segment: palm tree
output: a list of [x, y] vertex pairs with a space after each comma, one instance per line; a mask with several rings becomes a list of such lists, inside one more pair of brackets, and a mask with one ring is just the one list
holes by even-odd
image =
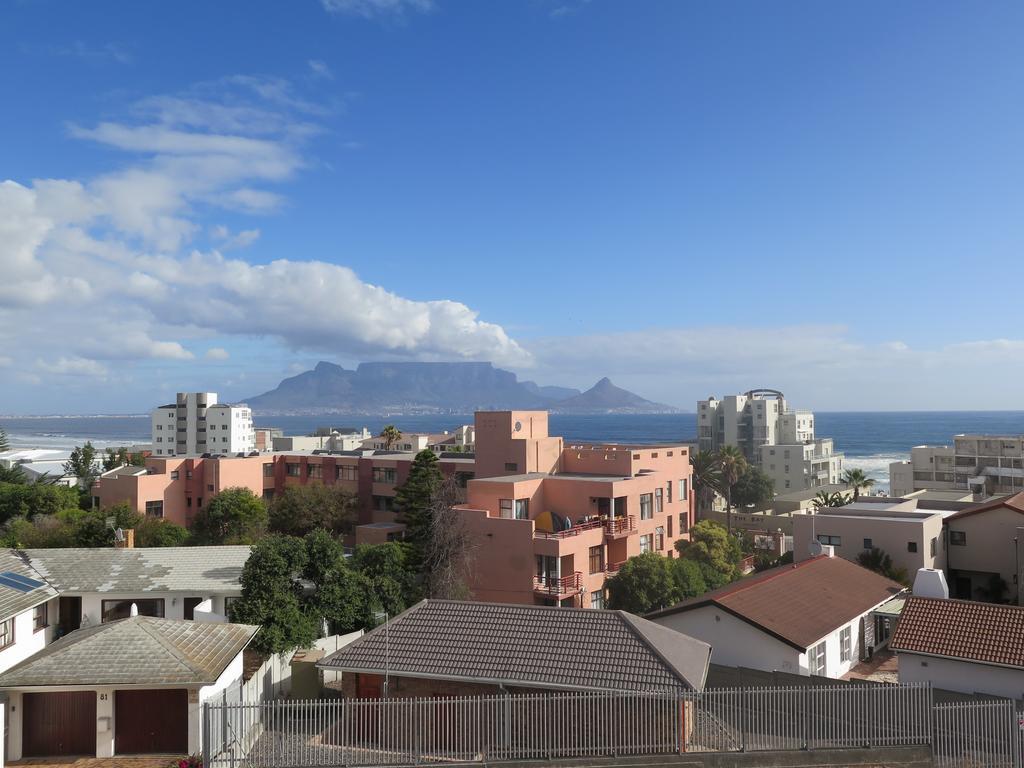
[[842, 507], [849, 503], [851, 499], [849, 495], [838, 492], [830, 493], [826, 491], [819, 491], [813, 499], [813, 504], [816, 509], [820, 509], [826, 507]]
[[731, 497], [733, 488], [749, 466], [743, 454], [737, 446], [726, 445], [719, 450], [716, 457], [721, 475], [721, 484], [726, 496], [727, 510], [727, 531], [731, 535], [732, 529], [731, 525], [732, 503]]
[[384, 427], [379, 435], [380, 438], [383, 438], [386, 451], [389, 449], [402, 437], [402, 433], [394, 424], [389, 424]]
[[862, 469], [849, 469], [844, 473], [843, 482], [853, 490], [853, 501], [858, 501], [861, 490], [868, 490], [875, 484], [875, 480], [866, 476]]
[[710, 451], [702, 450], [690, 455], [690, 459], [692, 467], [692, 485], [696, 496], [698, 513], [704, 512], [712, 506], [715, 494], [721, 492], [721, 472], [716, 455]]

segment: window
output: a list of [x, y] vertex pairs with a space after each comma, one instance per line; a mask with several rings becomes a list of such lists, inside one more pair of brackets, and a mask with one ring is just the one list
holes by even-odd
[[817, 536], [817, 540], [822, 544], [837, 547], [841, 547], [841, 537], [822, 534]]
[[654, 512], [660, 515], [663, 511], [663, 489], [657, 488], [654, 493]]
[[156, 439], [157, 444], [158, 443], [162, 443], [163, 442], [163, 438], [158, 436]]
[[852, 656], [852, 645], [851, 640], [852, 634], [850, 625], [840, 630], [840, 658], [841, 662], [847, 662], [851, 660]]
[[513, 500], [509, 499], [502, 499], [499, 501], [500, 513], [500, 518], [513, 519]]
[[318, 463], [314, 464], [307, 464], [307, 478], [322, 479], [322, 465]]
[[338, 465], [336, 468], [336, 479], [344, 481], [357, 481], [357, 467], [353, 465]]
[[591, 574], [599, 573], [604, 571], [604, 548], [600, 545], [589, 547], [589, 566]]
[[596, 590], [590, 594], [590, 607], [593, 609], [602, 609], [605, 607], [604, 590]]
[[170, 471], [170, 476], [171, 480], [175, 480], [179, 479], [179, 471]]
[[197, 497], [197, 508], [202, 508], [202, 497]]
[[687, 533], [688, 529], [688, 513], [680, 513], [678, 517], [679, 525], [679, 533], [683, 534]]
[[505, 463], [504, 467], [506, 472], [518, 472], [518, 463]]
[[191, 509], [192, 505], [192, 497], [190, 497], [192, 496], [186, 497], [186, 507]]
[[910, 553], [916, 553], [918, 550], [918, 546], [917, 542], [907, 542], [907, 551]]
[[808, 662], [809, 672], [811, 675], [826, 676], [826, 641], [822, 642], [808, 650]]
[[935, 557], [937, 553], [937, 537], [932, 537], [930, 541], [930, 556]]
[[15, 634], [14, 619], [12, 618], [4, 622], [0, 623], [0, 649], [6, 648], [12, 645], [15, 639]]
[[517, 519], [524, 520], [529, 518], [529, 499], [517, 499], [515, 502], [515, 518]]
[[187, 469], [189, 470], [186, 470], [186, 479], [192, 479], [193, 477], [193, 472], [191, 469]]
[[660, 526], [656, 528], [655, 535], [655, 547], [657, 551], [663, 551], [665, 542], [665, 529]]
[[287, 476], [297, 477], [300, 476], [300, 465], [297, 463], [288, 462], [290, 463], [286, 463], [286, 472]]
[[273, 463], [263, 463], [263, 477], [268, 478], [272, 478], [274, 475], [274, 467]]
[[966, 545], [966, 532], [960, 531], [950, 531], [949, 536], [949, 541], [951, 545], [959, 545], [961, 546]]
[[131, 604], [136, 604], [138, 615], [160, 618], [164, 617], [164, 599], [117, 599], [113, 600], [102, 600], [101, 605], [101, 621], [104, 623], [130, 617]]
[[[163, 425], [157, 425], [156, 428], [157, 430], [161, 430], [163, 429]], [[158, 438], [158, 441], [162, 441], [162, 438]]]
[[640, 494], [640, 520], [652, 519], [653, 515], [652, 508], [653, 505], [652, 494]]
[[871, 538], [863, 538], [863, 548], [866, 550], [871, 550], [873, 547], [873, 542]]
[[666, 485], [666, 499], [667, 503], [672, 503], [672, 483], [670, 480]]
[[374, 483], [395, 484], [397, 481], [397, 473], [395, 468], [389, 467], [373, 467], [372, 474], [372, 480]]
[[686, 500], [688, 497], [688, 479], [681, 479], [679, 482], [679, 500]]
[[33, 627], [35, 632], [45, 629], [48, 625], [47, 614], [47, 603], [36, 606], [33, 610]]
[[372, 498], [373, 504], [373, 508], [378, 511], [387, 511], [389, 512], [393, 510], [394, 502], [394, 498], [389, 496], [375, 495]]
[[651, 552], [653, 543], [653, 534], [648, 534], [640, 537], [640, 553], [645, 554]]
[[673, 519], [672, 515], [668, 515], [666, 519], [667, 527], [667, 534], [670, 539], [673, 535]]
[[145, 504], [145, 514], [156, 517], [163, 517], [163, 503], [162, 499], [157, 501], [147, 501]]
[[212, 493], [215, 491], [215, 487], [212, 483], [207, 485], [207, 490]]

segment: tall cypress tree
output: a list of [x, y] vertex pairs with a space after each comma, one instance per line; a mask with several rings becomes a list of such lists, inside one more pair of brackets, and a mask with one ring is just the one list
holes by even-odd
[[443, 480], [437, 456], [430, 449], [424, 449], [415, 455], [408, 478], [396, 491], [394, 507], [400, 521], [406, 524], [406, 539], [417, 551], [417, 560], [421, 559], [424, 548], [429, 537], [431, 520], [430, 508], [434, 497]]

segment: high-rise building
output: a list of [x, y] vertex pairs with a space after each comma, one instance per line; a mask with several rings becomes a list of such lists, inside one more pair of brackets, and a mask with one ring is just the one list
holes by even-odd
[[952, 490], [972, 492], [980, 499], [990, 495], [1005, 495], [1017, 493], [1024, 489], [1024, 435], [1011, 435], [958, 434], [953, 437], [953, 446], [917, 446], [912, 449], [910, 461], [894, 462], [889, 466], [891, 491], [893, 495], [904, 495], [919, 490]]
[[738, 447], [749, 463], [759, 468], [773, 479], [778, 494], [840, 483], [843, 469], [843, 453], [836, 453], [831, 438], [815, 438], [814, 414], [807, 410], [790, 410], [782, 393], [776, 390], [758, 389], [739, 395], [729, 395], [720, 400], [714, 397], [697, 402], [698, 450], [716, 451], [727, 445]]
[[217, 393], [209, 392], [177, 393], [176, 402], [156, 408], [151, 415], [153, 454], [159, 456], [248, 453], [256, 449], [251, 409], [245, 404], [221, 404], [217, 402]]

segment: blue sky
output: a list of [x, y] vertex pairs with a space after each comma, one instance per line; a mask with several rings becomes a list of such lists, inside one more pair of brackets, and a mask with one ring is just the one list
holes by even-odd
[[1013, 379], [1024, 372], [1024, 339], [1015, 320], [1022, 271], [1024, 99], [1023, 8], [1019, 3], [728, 3], [537, 0], [318, 0], [157, 4], [23, 0], [1, 7], [0, 78], [0, 233], [0, 413], [142, 411], [180, 389], [212, 389], [231, 399], [256, 394], [318, 361], [487, 359], [540, 382], [587, 387], [603, 375], [650, 398], [688, 407], [699, 397], [773, 385], [807, 406], [832, 409], [1020, 408]]

